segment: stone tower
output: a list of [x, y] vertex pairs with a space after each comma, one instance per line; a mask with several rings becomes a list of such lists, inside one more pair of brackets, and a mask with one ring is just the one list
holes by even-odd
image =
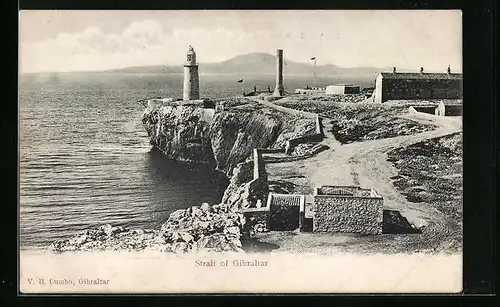
[[283, 50], [278, 48], [277, 53], [277, 67], [276, 82], [276, 86], [273, 95], [279, 97], [283, 96], [284, 92], [283, 81]]
[[183, 99], [184, 101], [188, 100], [192, 100], [199, 99], [200, 95], [199, 94], [199, 81], [198, 66], [196, 62], [196, 54], [191, 44], [187, 53], [187, 57], [186, 61], [184, 65], [184, 76]]

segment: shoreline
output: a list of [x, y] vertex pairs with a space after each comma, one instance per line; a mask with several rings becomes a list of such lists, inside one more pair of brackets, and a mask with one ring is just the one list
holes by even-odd
[[[333, 133], [332, 118], [324, 117], [324, 122], [319, 129], [327, 131], [320, 143], [327, 144], [328, 149], [311, 157], [294, 162], [266, 163], [268, 182], [293, 185], [293, 192], [306, 193], [307, 202], [310, 202], [311, 191], [314, 187], [326, 184], [360, 184], [365, 187], [374, 187], [385, 196], [384, 209], [401, 211], [409, 220], [415, 229], [427, 226], [436, 218], [431, 216], [430, 208], [423, 207], [419, 204], [414, 204], [405, 200], [390, 180], [391, 175], [395, 175], [394, 167], [383, 158], [387, 150], [450, 134], [456, 130], [462, 131], [441, 118], [435, 118], [436, 130], [394, 137], [388, 136], [377, 139], [361, 141], [344, 144], [338, 141]], [[445, 233], [442, 238], [426, 243], [424, 236], [420, 234], [386, 233], [374, 236], [366, 236], [344, 233], [305, 233], [294, 231], [271, 231], [262, 233], [255, 233], [251, 239], [242, 237], [237, 245], [244, 243], [249, 250], [263, 250], [267, 252], [275, 250], [294, 253], [315, 252], [328, 254], [347, 251], [356, 253], [369, 254], [385, 251], [389, 254], [400, 253], [433, 253], [446, 250], [447, 238]], [[234, 206], [243, 196], [241, 189], [247, 182], [237, 182], [231, 183], [233, 175], [229, 176], [224, 172], [215, 168], [211, 171], [224, 176], [227, 181], [221, 202], [224, 203], [236, 195], [237, 199], [229, 200], [228, 206]], [[247, 103], [256, 103], [280, 110], [287, 109], [285, 113], [301, 113], [293, 108], [278, 107], [272, 103], [254, 99], [246, 99]], [[163, 156], [167, 153], [152, 143], [154, 150]], [[405, 114], [409, 121], [421, 122], [421, 120], [412, 118], [410, 114]], [[180, 161], [181, 164], [199, 164], [197, 163]], [[381, 174], [375, 174], [373, 169], [378, 169]], [[310, 216], [311, 206], [306, 206]], [[243, 224], [238, 224], [243, 234]], [[314, 115], [318, 113], [303, 112]], [[373, 104], [369, 109], [378, 106]], [[182, 241], [191, 245], [190, 241]], [[132, 233], [136, 229], [129, 229]]]

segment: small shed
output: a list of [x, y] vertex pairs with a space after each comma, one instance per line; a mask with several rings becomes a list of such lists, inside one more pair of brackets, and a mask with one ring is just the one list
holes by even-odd
[[328, 95], [341, 94], [339, 95], [348, 94], [356, 94], [360, 93], [360, 87], [359, 85], [351, 84], [338, 84], [336, 85], [330, 85], [326, 87], [326, 94]]

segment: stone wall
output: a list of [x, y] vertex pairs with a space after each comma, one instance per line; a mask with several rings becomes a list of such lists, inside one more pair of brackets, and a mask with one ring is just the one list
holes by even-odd
[[381, 103], [390, 100], [424, 99], [458, 99], [462, 97], [462, 80], [458, 79], [417, 79], [413, 80], [401, 79], [391, 79], [383, 78], [381, 92]]
[[315, 210], [313, 222], [313, 231], [318, 232], [338, 232], [351, 233], [374, 234], [381, 234], [383, 221], [383, 200], [380, 196], [375, 198], [369, 197], [335, 196], [322, 195], [314, 195], [314, 204]]
[[266, 106], [276, 110], [292, 116], [296, 116], [316, 120], [317, 116], [317, 114], [315, 113], [298, 110], [285, 107], [277, 105], [273, 103], [266, 101], [258, 101], [262, 104]]
[[265, 165], [263, 160], [262, 157], [262, 153], [261, 149], [255, 149], [253, 151], [254, 171], [253, 179], [259, 179], [262, 181], [267, 182], [267, 173], [265, 169]]

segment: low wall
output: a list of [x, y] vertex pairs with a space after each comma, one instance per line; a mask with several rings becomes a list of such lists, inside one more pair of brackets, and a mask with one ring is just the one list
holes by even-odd
[[373, 234], [382, 234], [383, 219], [383, 199], [380, 197], [362, 197], [342, 196], [314, 195], [314, 202], [315, 210], [313, 222], [313, 232], [337, 232], [350, 233]]
[[323, 137], [323, 135], [319, 133], [315, 133], [317, 134], [309, 135], [308, 135], [292, 139], [288, 140], [289, 146], [293, 147], [297, 145], [302, 143], [313, 142], [318, 142], [322, 141]]
[[413, 114], [423, 119], [435, 119], [437, 115], [433, 114], [426, 113], [424, 112], [420, 112], [415, 109], [415, 107], [411, 106], [408, 109], [409, 113]]
[[267, 182], [267, 173], [265, 169], [265, 165], [264, 162], [262, 158], [262, 149], [258, 149], [256, 147], [253, 151], [253, 159], [254, 163], [253, 176], [254, 180], [257, 179]]
[[282, 148], [262, 148], [258, 150], [262, 153], [279, 153], [284, 152], [284, 149]]
[[435, 106], [413, 106], [412, 108], [417, 112], [429, 114], [434, 115], [439, 115], [435, 113], [437, 112]]
[[265, 159], [266, 163], [280, 163], [297, 161], [309, 158], [317, 154], [315, 153], [310, 153], [312, 154], [308, 154], [299, 156], [295, 156], [275, 157], [266, 157]]
[[[267, 197], [266, 204], [264, 207], [256, 208], [247, 208], [242, 210], [242, 214], [244, 215], [246, 221], [245, 228], [248, 229], [253, 229], [254, 232], [266, 232], [270, 230], [271, 216], [270, 210], [271, 200], [272, 197], [270, 193]], [[252, 181], [256, 181], [255, 179]]]
[[261, 153], [259, 149], [253, 149], [253, 170], [252, 179], [248, 182], [245, 185], [246, 200], [243, 206], [243, 210], [247, 210], [251, 208], [256, 208], [260, 200], [261, 205], [267, 201], [268, 191], [267, 175]]
[[324, 145], [322, 145], [317, 148], [317, 149], [305, 154], [293, 156], [292, 155], [288, 155], [279, 157], [270, 157], [268, 156], [263, 159], [267, 163], [277, 163], [290, 162], [297, 161], [309, 158], [314, 156], [320, 152], [326, 149], [328, 149], [328, 146]]
[[317, 114], [315, 113], [298, 110], [285, 107], [277, 105], [273, 103], [265, 101], [260, 101], [263, 105], [267, 106], [281, 112], [294, 116], [298, 116], [312, 119], [316, 120]]

